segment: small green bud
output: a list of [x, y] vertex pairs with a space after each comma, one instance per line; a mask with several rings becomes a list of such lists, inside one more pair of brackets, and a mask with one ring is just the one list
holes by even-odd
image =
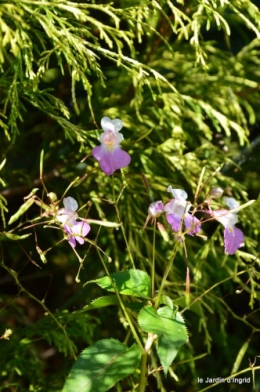
[[57, 199], [57, 195], [53, 192], [51, 192], [47, 194], [48, 197], [52, 203], [56, 202], [58, 198]]

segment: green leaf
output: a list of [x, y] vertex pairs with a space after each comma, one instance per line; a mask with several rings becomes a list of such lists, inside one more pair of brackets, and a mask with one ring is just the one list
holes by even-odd
[[130, 375], [139, 364], [141, 356], [140, 350], [136, 344], [132, 345], [130, 348], [116, 340], [112, 339], [105, 339], [97, 342], [93, 345], [82, 352], [73, 366], [71, 371], [66, 381], [62, 392], [103, 392], [107, 391], [115, 385], [120, 380]]
[[140, 311], [138, 319], [139, 324], [142, 330], [148, 333], [155, 333], [158, 337], [157, 351], [162, 365], [164, 368], [165, 375], [168, 371], [169, 367], [176, 356], [180, 347], [188, 341], [188, 336], [184, 321], [180, 313], [176, 311], [176, 306], [174, 310], [167, 306], [161, 307], [157, 311], [151, 306], [147, 306]]
[[[204, 313], [201, 304], [202, 303], [193, 296], [191, 296], [191, 305], [189, 306], [189, 310], [194, 312], [195, 313], [200, 317], [204, 318]], [[186, 296], [182, 296], [174, 300], [174, 304], [182, 307], [186, 307]]]
[[133, 311], [134, 312], [135, 312], [139, 313], [141, 309], [145, 306], [146, 306], [147, 302], [146, 300], [144, 304], [144, 301], [141, 302], [137, 301], [131, 302], [123, 301], [125, 307]]
[[105, 296], [98, 298], [94, 300], [88, 305], [87, 305], [80, 311], [87, 311], [95, 309], [113, 305], [118, 305], [118, 300], [116, 296], [117, 295], [108, 295], [110, 296]]
[[[151, 282], [150, 278], [147, 273], [139, 270], [127, 270], [117, 273], [111, 274], [115, 288], [120, 294], [138, 297], [143, 298], [151, 298]], [[94, 280], [89, 281], [88, 283], [95, 283], [104, 289], [109, 290], [107, 291], [115, 292], [114, 287], [112, 286], [110, 278], [107, 276]]]
[[[160, 303], [159, 301], [160, 306], [162, 304], [166, 305], [170, 308], [176, 313], [178, 309], [178, 307], [174, 306], [173, 303], [172, 299], [168, 296], [164, 294], [163, 293], [160, 297]], [[154, 299], [155, 303], [158, 297], [156, 296]]]
[[[91, 303], [80, 310], [75, 311], [75, 313], [81, 313], [95, 309], [101, 308], [114, 305], [119, 305], [119, 303], [116, 295], [112, 294], [114, 295], [104, 296], [96, 299], [91, 302]], [[125, 307], [130, 309], [133, 311], [139, 312], [144, 306], [145, 304], [142, 302], [135, 302], [131, 303], [129, 302], [123, 301]]]

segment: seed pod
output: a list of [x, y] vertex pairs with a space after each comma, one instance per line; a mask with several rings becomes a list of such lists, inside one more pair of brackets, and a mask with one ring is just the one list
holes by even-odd
[[15, 214], [11, 216], [8, 223], [9, 225], [16, 221], [21, 216], [29, 209], [34, 202], [34, 198], [33, 197], [29, 199], [19, 208], [19, 209]]

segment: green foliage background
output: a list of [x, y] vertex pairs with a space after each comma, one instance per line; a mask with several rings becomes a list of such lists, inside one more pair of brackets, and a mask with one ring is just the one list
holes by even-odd
[[[115, 318], [115, 309], [79, 313], [83, 306], [102, 294], [102, 289], [90, 286], [82, 287], [86, 281], [100, 277], [104, 272], [95, 248], [87, 243], [78, 250], [82, 257], [86, 255], [79, 283], [75, 282], [79, 262], [67, 243], [56, 244], [61, 239], [58, 232], [38, 226], [34, 229], [20, 232], [16, 226], [7, 226], [6, 221], [19, 207], [32, 188], [39, 187], [46, 201], [39, 177], [40, 152], [44, 150], [44, 182], [49, 192], [54, 192], [61, 198], [65, 190], [77, 176], [84, 179], [78, 186], [71, 188], [68, 194], [76, 198], [89, 218], [123, 222], [131, 256], [138, 268], [150, 271], [152, 234], [151, 225], [142, 231], [151, 199], [167, 201], [166, 186], [185, 189], [192, 202], [202, 169], [206, 168], [199, 200], [203, 199], [212, 186], [220, 186], [228, 196], [233, 196], [242, 202], [258, 199], [253, 205], [239, 213], [240, 225], [246, 236], [246, 245], [232, 257], [223, 254], [222, 227], [213, 223], [203, 226], [207, 241], [197, 237], [186, 239], [188, 261], [180, 248], [169, 278], [166, 291], [183, 308], [191, 342], [182, 348], [176, 362], [172, 367], [175, 377], [151, 376], [149, 382], [153, 390], [170, 391], [198, 390], [197, 377], [226, 377], [236, 368], [242, 370], [259, 354], [256, 349], [260, 328], [258, 312], [259, 302], [259, 169], [260, 165], [259, 150], [260, 14], [257, 2], [236, 0], [164, 1], [147, 0], [95, 1], [60, 1], [12, 0], [0, 2], [0, 150], [2, 166], [0, 204], [2, 215], [0, 295], [0, 336], [7, 327], [14, 331], [9, 340], [0, 339], [0, 390], [21, 391], [60, 391], [73, 361], [72, 350], [76, 353], [102, 337], [111, 337], [124, 341], [128, 329], [121, 313]], [[112, 178], [102, 173], [91, 155], [92, 148], [97, 144], [102, 116], [122, 119], [125, 140], [121, 146], [130, 153], [132, 160], [123, 177], [118, 170]], [[131, 267], [131, 260], [121, 230], [93, 227], [89, 237], [111, 257], [110, 272]], [[156, 280], [160, 281], [173, 245], [174, 237], [169, 233], [169, 241], [165, 242], [158, 234], [156, 252]], [[190, 310], [185, 309], [185, 278], [187, 261], [191, 271], [191, 300], [198, 299]], [[4, 233], [12, 229], [19, 235], [31, 232], [32, 236], [20, 241], [11, 241]], [[43, 250], [51, 248], [47, 255], [48, 264], [42, 264], [36, 245]], [[39, 208], [32, 206], [25, 219], [31, 219], [39, 214]], [[249, 339], [249, 345], [239, 361], [238, 352]], [[128, 390], [128, 384], [121, 383], [116, 391]], [[125, 186], [118, 206], [113, 202]], [[145, 185], [142, 174], [149, 180], [149, 190]], [[223, 164], [221, 171], [212, 175]]]

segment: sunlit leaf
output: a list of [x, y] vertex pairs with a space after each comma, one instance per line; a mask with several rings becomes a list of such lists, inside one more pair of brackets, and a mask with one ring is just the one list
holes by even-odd
[[143, 298], [151, 298], [151, 281], [149, 275], [143, 271], [139, 270], [128, 270], [120, 272], [111, 274], [112, 280], [113, 280], [114, 288], [109, 277], [107, 276], [94, 280], [87, 283], [95, 283], [104, 289], [110, 291], [115, 292], [115, 290], [121, 294]]
[[62, 392], [103, 392], [107, 391], [115, 385], [120, 380], [132, 374], [137, 366], [139, 365], [141, 354], [140, 350], [137, 345], [133, 345], [129, 348], [125, 345], [114, 339], [105, 339], [97, 342], [83, 351], [79, 356], [72, 369], [66, 381]]
[[167, 306], [163, 306], [156, 311], [152, 306], [146, 306], [140, 311], [138, 319], [139, 324], [144, 332], [158, 334], [157, 350], [161, 363], [164, 369], [165, 375], [168, 371], [169, 367], [176, 356], [181, 346], [188, 341], [188, 336], [184, 321], [180, 313], [175, 311]]

